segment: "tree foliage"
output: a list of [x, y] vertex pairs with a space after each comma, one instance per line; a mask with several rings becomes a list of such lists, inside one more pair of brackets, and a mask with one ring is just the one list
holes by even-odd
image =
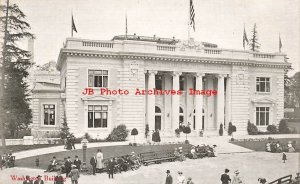
[[260, 47], [260, 45], [258, 41], [258, 34], [256, 24], [255, 22], [252, 32], [251, 30], [251, 34], [252, 33], [251, 37], [249, 41], [249, 46], [251, 51], [256, 52], [258, 52]]
[[6, 38], [6, 43], [4, 40], [2, 43], [3, 53], [2, 51], [1, 61], [3, 60], [4, 73], [5, 77], [4, 84], [4, 90], [3, 92], [4, 98], [2, 107], [4, 108], [4, 112], [8, 112], [5, 115], [5, 127], [6, 129], [12, 137], [17, 137], [18, 132], [23, 129], [27, 129], [32, 120], [31, 110], [29, 107], [29, 94], [28, 85], [24, 79], [29, 75], [28, 70], [32, 64], [29, 62], [30, 52], [19, 47], [18, 45], [23, 39], [28, 38], [34, 38], [34, 36], [29, 32], [30, 26], [25, 20], [26, 16], [19, 8], [17, 4], [12, 4], [7, 8], [6, 6], [0, 6], [0, 20], [1, 24], [0, 28], [3, 35], [5, 34], [6, 16], [6, 12], [8, 8], [8, 15]]
[[285, 107], [291, 108], [295, 108], [300, 107], [300, 72], [296, 72], [292, 77], [285, 76], [285, 96]]

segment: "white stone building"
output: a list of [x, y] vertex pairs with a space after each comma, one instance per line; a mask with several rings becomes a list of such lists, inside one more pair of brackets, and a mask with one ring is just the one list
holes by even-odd
[[[286, 62], [285, 54], [279, 53], [266, 53], [224, 49], [218, 48], [217, 45], [203, 42], [197, 42], [192, 39], [186, 42], [173, 39], [132, 35], [133, 36], [117, 36], [109, 41], [103, 41], [68, 38], [64, 47], [60, 52], [56, 67], [60, 72], [60, 90], [52, 94], [54, 99], [40, 100], [37, 105], [41, 109], [34, 115], [39, 117], [34, 126], [41, 127], [40, 131], [53, 130], [60, 126], [64, 113], [71, 131], [77, 136], [81, 136], [86, 132], [95, 137], [106, 138], [113, 128], [120, 124], [125, 124], [128, 129], [137, 128], [141, 137], [143, 137], [146, 124], [149, 124], [150, 130], [159, 129], [162, 136], [175, 136], [174, 130], [179, 127], [179, 123], [190, 124], [192, 131], [192, 135], [198, 135], [200, 130], [204, 130], [204, 134], [217, 134], [221, 123], [226, 129], [230, 121], [236, 126], [238, 134], [247, 134], [247, 125], [248, 119], [262, 130], [266, 130], [267, 125], [276, 124], [283, 118], [284, 102], [284, 70], [291, 65]], [[182, 95], [135, 95], [136, 89], [143, 90], [151, 90], [155, 88], [159, 90], [181, 90]], [[217, 90], [217, 95], [189, 95], [189, 89], [202, 90]], [[100, 90], [105, 88], [112, 90], [128, 90], [129, 94], [115, 95], [100, 94]], [[85, 87], [95, 90], [93, 95], [83, 95]], [[48, 112], [56, 112], [52, 118], [46, 118]]]

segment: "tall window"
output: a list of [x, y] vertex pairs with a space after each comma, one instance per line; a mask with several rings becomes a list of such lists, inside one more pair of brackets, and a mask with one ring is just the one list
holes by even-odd
[[266, 77], [257, 77], [256, 80], [256, 92], [270, 92], [270, 78]]
[[45, 104], [43, 105], [44, 109], [44, 125], [55, 125], [55, 105], [51, 104]]
[[184, 91], [184, 80], [185, 80], [184, 76], [180, 76], [179, 79], [179, 85], [180, 83], [179, 88], [180, 90]]
[[88, 128], [107, 128], [108, 106], [104, 105], [89, 105], [88, 108]]
[[269, 125], [269, 107], [256, 107], [256, 125], [259, 126], [265, 126]]
[[88, 87], [108, 87], [108, 70], [89, 70], [88, 73]]
[[156, 75], [155, 78], [155, 88], [158, 90], [162, 90], [162, 76], [160, 75]]

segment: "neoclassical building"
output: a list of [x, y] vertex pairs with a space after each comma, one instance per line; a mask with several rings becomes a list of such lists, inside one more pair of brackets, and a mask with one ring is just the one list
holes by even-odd
[[[286, 61], [286, 56], [282, 53], [264, 53], [241, 50], [221, 49], [215, 44], [203, 42], [197, 42], [192, 39], [186, 41], [164, 38], [132, 35], [128, 36], [115, 36], [112, 40], [104, 41], [68, 38], [64, 47], [60, 51], [56, 67], [60, 74], [60, 84], [59, 99], [55, 98], [52, 104], [50, 100], [38, 102], [40, 108], [39, 123], [43, 128], [48, 126], [48, 131], [55, 130], [60, 126], [61, 120], [65, 115], [71, 132], [80, 137], [86, 132], [95, 137], [104, 138], [110, 133], [113, 128], [120, 124], [125, 124], [128, 129], [137, 128], [141, 137], [144, 135], [145, 127], [148, 123], [150, 131], [158, 128], [163, 136], [174, 136], [174, 131], [181, 124], [189, 124], [192, 130], [192, 135], [198, 135], [201, 129], [206, 135], [217, 134], [221, 123], [226, 130], [230, 121], [237, 127], [237, 134], [247, 134], [247, 122], [249, 121], [257, 125], [261, 130], [265, 130], [269, 124], [278, 124], [284, 113], [284, 73], [286, 68], [290, 66]], [[56, 114], [46, 121], [48, 111], [52, 111]], [[189, 93], [194, 90], [199, 93], [193, 94]]]

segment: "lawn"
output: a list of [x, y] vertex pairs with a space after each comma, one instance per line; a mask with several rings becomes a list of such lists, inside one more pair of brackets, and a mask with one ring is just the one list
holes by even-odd
[[[230, 143], [240, 146], [256, 151], [265, 151], [265, 146], [267, 142], [270, 142], [267, 140], [263, 140], [265, 141], [249, 141], [233, 142]], [[296, 152], [300, 152], [300, 138], [280, 138], [282, 139], [278, 139], [270, 140], [275, 142], [279, 141], [281, 145], [285, 147], [287, 145], [288, 141], [296, 141], [295, 148]]]
[[6, 146], [6, 149], [2, 149], [4, 148], [1, 146], [0, 151], [0, 155], [4, 155], [6, 153], [10, 152], [14, 153], [16, 152], [30, 150], [34, 149], [50, 147], [54, 146], [58, 146], [58, 144], [37, 144], [33, 145], [14, 145]]
[[[93, 154], [97, 153], [97, 150], [100, 148], [102, 151], [103, 155], [104, 153], [104, 158], [119, 156], [130, 154], [133, 151], [138, 154], [144, 152], [155, 151], [170, 150], [174, 150], [174, 148], [182, 147], [185, 148], [189, 148], [192, 146], [188, 144], [172, 144], [168, 145], [157, 145], [135, 146], [131, 146], [127, 145], [123, 146], [112, 146], [93, 148], [88, 148], [87, 151], [87, 160], [88, 166], [90, 166], [89, 161]], [[73, 161], [74, 158], [77, 154], [82, 161], [83, 150], [69, 150], [71, 151], [66, 151], [48, 154], [41, 155], [39, 156], [40, 164], [39, 168], [44, 169], [46, 169], [49, 164], [49, 162], [52, 158], [55, 155], [58, 160], [62, 160], [66, 157], [70, 156]], [[27, 158], [21, 159], [16, 161], [16, 167], [36, 168], [35, 163], [35, 161], [37, 157], [29, 157]]]

